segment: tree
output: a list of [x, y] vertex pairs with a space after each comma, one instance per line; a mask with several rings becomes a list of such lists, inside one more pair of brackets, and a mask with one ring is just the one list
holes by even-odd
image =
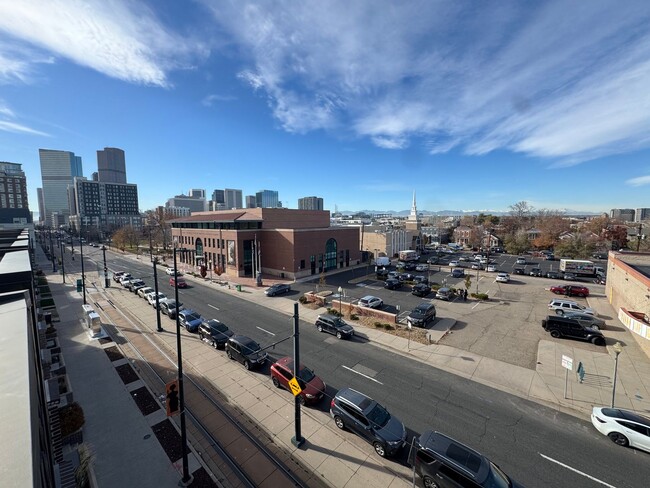
[[610, 225], [605, 232], [605, 238], [612, 241], [613, 248], [623, 248], [627, 247], [628, 243], [628, 230], [626, 226], [622, 225]]
[[530, 243], [525, 232], [520, 232], [516, 234], [510, 234], [505, 237], [504, 241], [505, 247], [508, 253], [513, 254], [520, 254], [524, 252], [529, 249]]
[[558, 244], [555, 249], [555, 253], [560, 256], [567, 256], [573, 259], [589, 259], [596, 249], [596, 241], [593, 239], [586, 239], [579, 235], [576, 235], [571, 238], [565, 239], [561, 241]]
[[529, 203], [525, 201], [521, 201], [509, 206], [511, 215], [514, 219], [518, 230], [522, 229], [527, 223], [534, 209]]

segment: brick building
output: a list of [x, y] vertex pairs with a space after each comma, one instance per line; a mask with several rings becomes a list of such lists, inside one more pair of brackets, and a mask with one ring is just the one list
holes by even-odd
[[192, 251], [180, 254], [179, 261], [194, 267], [204, 264], [211, 269], [220, 270], [227, 275], [241, 277], [255, 277], [259, 270], [263, 274], [292, 279], [318, 274], [325, 271], [352, 266], [360, 263], [361, 253], [359, 246], [359, 227], [330, 227], [330, 211], [318, 211], [275, 208], [251, 208], [197, 213], [171, 221], [173, 238], [178, 240], [179, 246]]

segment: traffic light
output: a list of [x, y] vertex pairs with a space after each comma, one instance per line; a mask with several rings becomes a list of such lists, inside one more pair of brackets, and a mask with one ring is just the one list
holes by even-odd
[[166, 384], [166, 412], [168, 417], [180, 413], [179, 391], [178, 384], [178, 379], [176, 379], [171, 381]]

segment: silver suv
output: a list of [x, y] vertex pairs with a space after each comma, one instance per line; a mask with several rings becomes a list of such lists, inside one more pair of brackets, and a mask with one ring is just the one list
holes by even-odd
[[561, 315], [565, 312], [581, 312], [596, 316], [597, 316], [596, 312], [592, 309], [579, 304], [575, 301], [563, 299], [551, 299], [547, 307], [551, 310], [555, 310], [557, 315]]

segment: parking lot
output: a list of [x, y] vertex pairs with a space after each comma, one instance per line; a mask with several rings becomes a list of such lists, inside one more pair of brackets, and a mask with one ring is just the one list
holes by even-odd
[[[473, 261], [460, 263], [472, 280], [470, 293], [478, 292], [488, 294], [490, 299], [485, 302], [469, 299], [465, 302], [460, 297], [448, 302], [435, 299], [435, 292], [423, 298], [412, 295], [410, 284], [395, 290], [384, 289], [384, 281], [377, 279], [372, 267], [370, 275], [365, 268], [359, 268], [335, 275], [328, 276], [326, 288], [334, 291], [336, 297], [339, 285], [344, 289], [344, 300], [353, 303], [364, 296], [371, 295], [381, 298], [384, 303], [382, 310], [397, 314], [402, 321], [423, 300], [436, 304], [438, 320], [449, 317], [456, 320], [456, 325], [439, 343], [535, 370], [538, 344], [541, 339], [564, 342], [569, 339], [554, 339], [542, 328], [541, 321], [552, 312], [548, 310], [548, 302], [557, 296], [548, 291], [552, 285], [568, 283], [561, 280], [513, 274], [513, 268], [525, 266], [515, 264], [517, 256], [502, 255], [490, 256], [499, 271], [511, 273], [510, 283], [495, 283], [496, 272], [477, 271], [470, 268]], [[460, 253], [442, 257], [439, 263], [431, 266], [429, 272], [410, 272], [415, 275], [427, 276], [431, 282], [464, 290], [464, 279], [451, 277], [448, 262], [458, 258]], [[558, 270], [560, 261], [546, 261], [528, 256], [525, 270], [539, 265], [544, 270]], [[589, 288], [592, 297], [604, 296], [604, 286], [585, 281], [585, 285]], [[597, 351], [603, 351], [602, 347], [578, 341], [570, 340], [572, 346]], [[313, 290], [316, 283], [296, 283], [295, 288], [301, 291]], [[580, 303], [587, 305], [588, 299], [572, 298]], [[614, 317], [601, 317], [608, 321]]]

